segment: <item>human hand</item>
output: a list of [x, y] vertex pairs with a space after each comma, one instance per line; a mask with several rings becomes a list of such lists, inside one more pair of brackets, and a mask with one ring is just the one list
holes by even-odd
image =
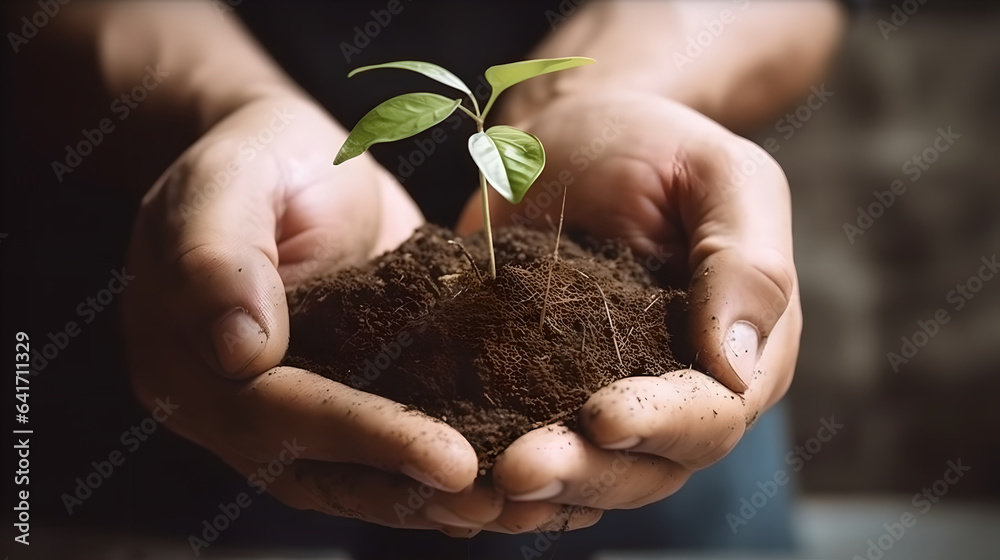
[[[419, 212], [394, 179], [367, 155], [337, 168], [331, 162], [347, 133], [314, 103], [292, 95], [259, 99], [234, 110], [191, 146], [163, 175], [143, 199], [131, 241], [126, 271], [135, 277], [123, 296], [123, 316], [128, 365], [136, 394], [147, 407], [168, 396], [179, 407], [166, 426], [216, 454], [244, 475], [264, 472], [274, 459], [288, 463], [284, 477], [257, 476], [256, 480], [281, 501], [294, 507], [363, 519], [385, 525], [440, 529], [463, 536], [497, 517], [502, 502], [491, 489], [471, 486], [477, 474], [477, 459], [469, 443], [454, 429], [378, 396], [361, 392], [306, 371], [278, 365], [287, 347], [290, 328], [284, 290], [320, 274], [365, 260], [400, 243], [423, 221]], [[393, 506], [408, 503], [410, 489], [419, 489], [426, 502], [410, 515], [400, 515]], [[434, 489], [429, 498], [419, 481]]]
[[[667, 267], [689, 280], [690, 316], [688, 335], [700, 370], [665, 371], [650, 363], [652, 376], [627, 378], [595, 393], [580, 411], [583, 435], [567, 430], [538, 429], [519, 438], [496, 460], [493, 482], [521, 512], [525, 503], [573, 504], [598, 509], [634, 508], [662, 499], [680, 488], [692, 472], [721, 459], [733, 448], [756, 417], [785, 394], [793, 374], [801, 328], [801, 314], [792, 251], [790, 205], [787, 182], [779, 167], [763, 150], [694, 111], [659, 96], [621, 91], [568, 94], [535, 111], [513, 111], [521, 120], [512, 124], [535, 133], [545, 145], [548, 166], [537, 184], [518, 207], [493, 196], [493, 225], [558, 220], [562, 188], [546, 189], [555, 180], [567, 185], [566, 227], [579, 226], [598, 236], [624, 238], [643, 261]], [[459, 223], [460, 233], [482, 227], [481, 203], [474, 196]], [[533, 522], [508, 506], [496, 523], [507, 526]]]

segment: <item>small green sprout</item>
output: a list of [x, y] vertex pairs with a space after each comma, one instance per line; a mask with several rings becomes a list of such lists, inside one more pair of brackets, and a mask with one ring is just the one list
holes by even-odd
[[545, 154], [541, 143], [535, 135], [510, 126], [496, 125], [484, 131], [484, 121], [500, 93], [508, 87], [535, 76], [592, 63], [593, 59], [581, 57], [564, 58], [531, 60], [493, 66], [486, 70], [485, 77], [492, 88], [491, 96], [482, 112], [470, 88], [451, 72], [435, 64], [417, 61], [400, 61], [362, 67], [352, 71], [348, 77], [367, 70], [382, 68], [396, 68], [414, 71], [463, 92], [471, 101], [471, 110], [462, 104], [463, 99], [453, 99], [433, 93], [407, 93], [381, 103], [364, 116], [352, 130], [334, 160], [334, 166], [360, 155], [373, 144], [404, 139], [437, 125], [459, 108], [476, 122], [477, 132], [469, 138], [469, 151], [479, 170], [479, 180], [482, 193], [484, 222], [489, 250], [489, 273], [492, 280], [497, 276], [490, 218], [487, 184], [491, 186], [508, 201], [518, 204], [545, 166]]

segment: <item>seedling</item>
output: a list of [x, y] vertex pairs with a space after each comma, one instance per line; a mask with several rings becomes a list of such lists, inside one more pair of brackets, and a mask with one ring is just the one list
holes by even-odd
[[488, 199], [488, 184], [511, 203], [518, 204], [545, 167], [545, 153], [540, 140], [532, 134], [511, 126], [499, 125], [484, 130], [484, 121], [500, 93], [508, 87], [533, 77], [595, 62], [583, 57], [531, 60], [493, 66], [486, 70], [485, 78], [492, 87], [490, 98], [482, 112], [470, 88], [451, 72], [435, 64], [417, 61], [400, 61], [362, 67], [349, 72], [348, 78], [364, 71], [380, 68], [397, 68], [417, 72], [464, 93], [471, 102], [471, 109], [463, 105], [463, 98], [453, 99], [433, 93], [407, 93], [388, 100], [375, 107], [356, 124], [335, 158], [336, 165], [362, 154], [373, 144], [404, 139], [431, 128], [444, 120], [456, 110], [462, 110], [475, 121], [478, 131], [469, 138], [469, 151], [479, 170], [485, 232], [489, 249], [489, 274], [492, 280], [497, 277]]

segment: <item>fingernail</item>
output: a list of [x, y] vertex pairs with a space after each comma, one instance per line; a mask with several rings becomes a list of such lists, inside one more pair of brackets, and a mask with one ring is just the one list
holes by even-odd
[[620, 441], [607, 444], [601, 444], [600, 447], [609, 450], [617, 450], [628, 449], [636, 446], [640, 443], [641, 439], [639, 435], [634, 435]]
[[483, 524], [479, 523], [463, 518], [442, 506], [437, 504], [431, 504], [426, 507], [425, 512], [425, 516], [430, 520], [447, 526], [468, 529], [482, 529]]
[[481, 529], [473, 529], [461, 528], [463, 529], [445, 527], [438, 530], [439, 531], [453, 538], [464, 538], [468, 539], [474, 537], [480, 533]]
[[724, 344], [724, 350], [729, 363], [739, 378], [743, 386], [739, 392], [745, 392], [748, 386], [747, 381], [752, 378], [752, 374], [758, 360], [759, 340], [759, 332], [754, 325], [746, 321], [736, 321], [728, 331]]
[[602, 517], [604, 512], [602, 510], [591, 508], [581, 508], [575, 512], [571, 517], [568, 525], [567, 530], [575, 530], [590, 527], [596, 524]]
[[554, 497], [562, 493], [564, 486], [563, 482], [559, 480], [554, 480], [541, 488], [534, 491], [517, 495], [511, 495], [506, 498], [512, 501], [543, 501]]
[[224, 374], [228, 376], [235, 376], [242, 372], [264, 349], [268, 338], [266, 333], [255, 319], [244, 308], [234, 308], [215, 324], [212, 331], [212, 336], [217, 360]]
[[405, 475], [425, 485], [435, 489], [450, 492], [454, 492], [460, 490], [447, 487], [444, 485], [442, 480], [438, 480], [412, 465], [404, 462], [400, 467], [400, 472]]

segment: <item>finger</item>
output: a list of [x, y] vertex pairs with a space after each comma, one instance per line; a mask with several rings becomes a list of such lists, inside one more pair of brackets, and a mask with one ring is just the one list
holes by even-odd
[[[478, 459], [470, 444], [452, 427], [381, 397], [356, 390], [304, 370], [281, 366], [248, 381], [230, 381], [219, 376], [205, 375], [205, 367], [197, 354], [184, 349], [183, 334], [174, 328], [164, 328], [156, 322], [133, 321], [132, 334], [145, 343], [129, 346], [129, 358], [135, 383], [136, 396], [149, 410], [161, 405], [159, 399], [173, 404], [166, 426], [177, 433], [220, 454], [262, 463], [287, 458], [359, 463], [408, 476], [444, 491], [458, 491], [472, 484], [478, 472]], [[181, 348], [170, 356], [171, 376], [162, 375], [163, 357], [154, 350], [160, 346]], [[149, 300], [153, 286], [139, 282], [127, 296]], [[197, 387], [197, 391], [183, 391], [177, 387]]]
[[488, 531], [511, 534], [518, 534], [528, 532], [551, 531], [564, 531], [580, 529], [592, 526], [599, 521], [603, 514], [603, 510], [578, 506], [571, 506], [538, 501], [530, 502], [521, 502], [507, 501], [500, 516], [483, 528]]
[[252, 460], [266, 461], [290, 449], [296, 449], [302, 458], [331, 462], [363, 464], [392, 473], [401, 473], [437, 489], [455, 492], [471, 486], [478, 472], [478, 460], [470, 444], [455, 429], [440, 421], [411, 410], [396, 402], [351, 388], [306, 371], [288, 367], [278, 367], [236, 389], [228, 406], [217, 415], [218, 431], [215, 447], [228, 449]]
[[680, 370], [657, 377], [635, 377], [623, 379], [596, 392], [581, 409], [580, 418], [582, 429], [596, 445], [604, 449], [622, 449], [664, 457], [689, 469], [696, 470], [714, 463], [729, 453], [743, 435], [747, 424], [755, 418], [745, 399], [735, 395], [718, 381], [698, 371]]
[[601, 450], [579, 434], [561, 426], [550, 426], [537, 429], [516, 440], [498, 459], [493, 470], [494, 484], [512, 501], [544, 501], [603, 509], [635, 508], [661, 499], [675, 492], [688, 478], [690, 471], [664, 458], [625, 451]]
[[323, 463], [305, 464], [297, 473], [298, 481], [322, 503], [323, 511], [332, 515], [351, 516], [351, 512], [365, 511], [368, 520], [387, 526], [437, 528], [442, 526], [467, 529], [480, 529], [497, 518], [503, 509], [503, 497], [492, 488], [477, 484], [457, 493], [443, 492], [405, 477], [389, 474], [358, 466]]
[[483, 486], [473, 486], [456, 493], [445, 492], [401, 475], [383, 472], [373, 468], [359, 465], [326, 463], [307, 460], [263, 463], [251, 461], [242, 456], [229, 454], [222, 457], [225, 461], [248, 477], [248, 483], [259, 493], [265, 490], [287, 505], [300, 509], [314, 510], [334, 516], [355, 518], [391, 527], [444, 530], [455, 536], [470, 536], [496, 520], [503, 510], [503, 498], [493, 489]]
[[689, 265], [693, 271], [690, 287], [690, 332], [698, 363], [709, 373], [733, 391], [743, 393], [751, 383], [758, 362], [773, 328], [788, 306], [797, 282], [792, 262], [790, 203], [786, 181], [779, 167], [760, 147], [739, 138], [722, 149], [717, 145], [692, 151], [684, 169], [675, 169], [673, 179], [684, 194], [679, 197], [680, 212], [690, 239]]
[[[191, 179], [182, 171], [165, 178], [148, 196], [137, 227], [141, 251], [148, 253], [156, 263], [154, 269], [166, 289], [158, 296], [167, 301], [171, 320], [184, 328], [208, 365], [219, 374], [232, 378], [250, 376], [278, 363], [286, 350], [288, 337], [287, 314], [283, 285], [276, 269], [277, 253], [273, 236], [275, 217], [269, 203], [262, 200], [262, 195], [227, 204], [227, 200], [214, 200], [199, 212], [184, 215], [188, 203], [177, 201], [190, 186]], [[238, 215], [244, 221], [232, 223]], [[255, 214], [251, 220], [245, 216], [249, 213]]]

